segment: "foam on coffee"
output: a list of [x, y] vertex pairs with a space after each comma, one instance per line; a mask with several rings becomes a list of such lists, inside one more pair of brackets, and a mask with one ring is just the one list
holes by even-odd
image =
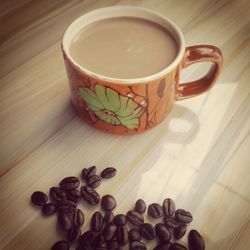
[[176, 57], [178, 52], [178, 48], [175, 40], [168, 30], [156, 23], [145, 19], [130, 17], [116, 17], [98, 21], [82, 29], [74, 38], [70, 46], [70, 53], [72, 57], [77, 63], [85, 68], [98, 74], [110, 77], [124, 79], [129, 79], [145, 77], [159, 72], [171, 64]]

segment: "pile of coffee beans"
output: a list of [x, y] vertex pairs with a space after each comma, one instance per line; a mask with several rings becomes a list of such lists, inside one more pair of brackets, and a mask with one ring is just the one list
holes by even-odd
[[[95, 189], [101, 185], [102, 179], [106, 179], [114, 177], [117, 171], [112, 167], [105, 168], [99, 175], [95, 166], [82, 169], [81, 176], [86, 185], [82, 186], [79, 191], [80, 181], [78, 177], [67, 177], [60, 181], [59, 186], [50, 188], [50, 203], [47, 195], [40, 191], [34, 192], [31, 197], [32, 204], [42, 207], [42, 213], [47, 216], [57, 213], [58, 225], [63, 232], [66, 240], [58, 241], [52, 246], [51, 250], [69, 250], [71, 244], [76, 247], [76, 250], [118, 250], [123, 249], [128, 245], [130, 250], [146, 250], [148, 242], [156, 241], [156, 246], [152, 249], [157, 250], [186, 250], [188, 249], [177, 241], [184, 236], [187, 230], [187, 225], [192, 222], [193, 218], [190, 212], [183, 209], [177, 209], [173, 200], [169, 198], [165, 199], [162, 204], [156, 203], [149, 204], [148, 209], [144, 199], [138, 199], [135, 203], [134, 208], [124, 214], [114, 214], [113, 211], [116, 207], [116, 200], [112, 195], [108, 194], [101, 197]], [[81, 200], [93, 206], [100, 204], [101, 211], [94, 212], [91, 218], [89, 231], [81, 232], [81, 228], [85, 221], [84, 213], [76, 206]], [[188, 246], [190, 250], [205, 250], [205, 245], [202, 237], [197, 230], [190, 230], [188, 237]], [[144, 215], [147, 209], [148, 216], [158, 219], [154, 225], [144, 221]]]

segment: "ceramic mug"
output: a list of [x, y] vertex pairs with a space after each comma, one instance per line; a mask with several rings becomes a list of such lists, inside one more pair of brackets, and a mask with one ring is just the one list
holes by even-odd
[[[71, 88], [71, 93], [72, 101], [78, 113], [83, 119], [96, 128], [110, 133], [119, 134], [134, 134], [143, 132], [156, 126], [165, 119], [172, 108], [175, 101], [186, 99], [203, 93], [207, 91], [213, 86], [222, 66], [222, 54], [218, 47], [210, 45], [201, 45], [185, 47], [184, 37], [179, 28], [171, 21], [164, 16], [146, 9], [134, 7], [122, 6], [117, 7], [110, 7], [98, 9], [88, 13], [80, 17], [71, 24], [65, 32], [62, 41], [62, 47], [63, 53]], [[117, 79], [104, 76], [91, 71], [78, 64], [71, 56], [69, 52], [69, 48], [72, 40], [78, 32], [87, 26], [97, 21], [113, 17], [136, 17], [146, 19], [157, 23], [163, 26], [172, 34], [176, 41], [178, 48], [178, 52], [176, 57], [173, 62], [161, 71], [153, 75], [141, 78], [133, 79]], [[180, 71], [190, 65], [199, 62], [213, 62], [209, 71], [204, 77], [195, 81], [184, 83], [179, 83], [179, 79]]]

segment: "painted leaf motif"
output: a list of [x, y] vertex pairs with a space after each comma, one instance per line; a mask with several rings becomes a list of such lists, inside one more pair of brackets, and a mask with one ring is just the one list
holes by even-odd
[[102, 120], [108, 123], [110, 123], [114, 125], [120, 125], [120, 122], [118, 118], [117, 120], [117, 117], [109, 115], [104, 112], [100, 111], [96, 111], [95, 114]]
[[[103, 107], [103, 106], [99, 100], [94, 92], [87, 88], [81, 88], [80, 90], [80, 94], [86, 103], [88, 107], [89, 105], [92, 106], [93, 106], [99, 109], [102, 109]], [[92, 109], [90, 107], [88, 108]]]
[[95, 85], [95, 91], [91, 90], [88, 88], [84, 87], [80, 89], [80, 94], [89, 109], [94, 112], [97, 117], [106, 122], [116, 126], [121, 125], [130, 129], [134, 129], [139, 127], [140, 123], [139, 117], [141, 116], [145, 109], [130, 98], [126, 96], [121, 95], [113, 89], [99, 85]]

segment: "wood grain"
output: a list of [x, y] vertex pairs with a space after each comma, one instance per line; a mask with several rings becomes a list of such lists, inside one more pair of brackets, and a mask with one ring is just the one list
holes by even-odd
[[[98, 190], [101, 195], [111, 193], [116, 197], [118, 205], [115, 212], [124, 212], [132, 207], [137, 198], [144, 198], [148, 204], [152, 202], [160, 202], [166, 197], [175, 198], [177, 206], [191, 210], [195, 218], [190, 228], [197, 228], [204, 236], [208, 250], [248, 250], [250, 245], [250, 159], [249, 155], [250, 139], [250, 87], [249, 83], [250, 31], [250, 5], [248, 0], [206, 0], [200, 1], [166, 0], [104, 0], [100, 1], [32, 0], [12, 1], [0, 1], [0, 138], [1, 144], [0, 163], [0, 207], [0, 248], [5, 250], [38, 249], [49, 249], [53, 242], [61, 238], [56, 229], [56, 217], [43, 218], [38, 210], [31, 206], [29, 201], [31, 193], [36, 190], [46, 191], [66, 175], [79, 175], [82, 168], [96, 163], [99, 170], [114, 164], [118, 170], [117, 178], [104, 182]], [[128, 5], [145, 7], [159, 12], [174, 20], [184, 32], [187, 45], [204, 44], [212, 44], [220, 47], [224, 54], [224, 68], [215, 87], [209, 92], [201, 96], [176, 103], [168, 119], [156, 128], [144, 134], [129, 137], [108, 135], [91, 128], [78, 118], [70, 103], [69, 89], [60, 48], [60, 40], [65, 29], [77, 17], [93, 9], [113, 5]], [[202, 75], [208, 69], [206, 64], [190, 67], [182, 73], [182, 82], [193, 80]], [[88, 220], [93, 212], [81, 204]], [[83, 230], [88, 227], [85, 223]]]

